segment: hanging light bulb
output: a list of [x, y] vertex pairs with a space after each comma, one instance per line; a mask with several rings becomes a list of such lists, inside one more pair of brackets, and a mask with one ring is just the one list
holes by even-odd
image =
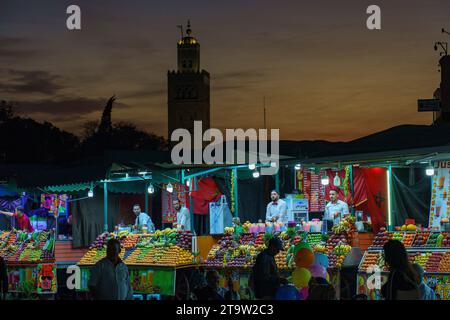
[[172, 193], [173, 191], [173, 187], [171, 183], [169, 182], [166, 187], [167, 192]]
[[88, 192], [88, 196], [89, 198], [93, 198], [94, 197], [94, 193], [92, 189], [91, 188]]
[[341, 180], [338, 174], [338, 173], [337, 171], [333, 181], [334, 186], [339, 187], [341, 184]]
[[256, 164], [252, 163], [248, 165], [249, 170], [254, 170], [256, 168]]
[[189, 187], [190, 187], [190, 179], [186, 180], [186, 186]]
[[154, 192], [154, 188], [152, 184], [149, 185], [147, 190], [149, 194], [153, 194]]
[[323, 175], [325, 176], [322, 176], [321, 180], [321, 184], [324, 185], [328, 185], [329, 183], [329, 177], [327, 175]]
[[301, 168], [301, 164], [296, 164], [294, 168], [296, 169], [294, 170], [300, 170]]
[[426, 169], [426, 175], [429, 176], [433, 176], [434, 174], [434, 167], [430, 164]]
[[260, 174], [258, 170], [255, 170], [252, 175], [253, 175], [254, 178], [257, 178], [261, 175]]

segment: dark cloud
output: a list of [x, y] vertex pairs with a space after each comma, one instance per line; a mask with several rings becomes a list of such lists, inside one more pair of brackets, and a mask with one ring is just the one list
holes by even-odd
[[27, 45], [28, 41], [26, 38], [14, 37], [8, 37], [0, 36], [0, 58], [9, 59], [22, 59], [24, 58], [28, 59], [33, 57], [37, 55], [37, 50], [25, 49], [22, 47]]
[[234, 71], [230, 71], [222, 73], [216, 74], [211, 77], [215, 80], [222, 80], [224, 79], [229, 80], [227, 79], [233, 80], [237, 79], [242, 80], [248, 80], [250, 79], [257, 80], [266, 75], [265, 74], [265, 73], [259, 70], [238, 70]]
[[[33, 101], [21, 101], [17, 103], [17, 112], [22, 115], [39, 114], [44, 114], [54, 119], [62, 120], [70, 116], [80, 116], [95, 112], [101, 112], [106, 104], [108, 99], [109, 98], [92, 98], [76, 97], [73, 98], [46, 99]], [[118, 110], [130, 107], [128, 105], [116, 101], [112, 108]]]
[[133, 91], [127, 93], [122, 96], [122, 98], [130, 99], [137, 98], [150, 98], [164, 96], [168, 93], [166, 88], [155, 88], [153, 89], [145, 89]]
[[27, 93], [25, 94], [36, 93], [51, 95], [55, 94], [64, 87], [59, 83], [63, 80], [60, 76], [52, 74], [46, 71], [26, 71], [10, 69], [1, 73], [3, 78], [0, 82], [0, 92], [7, 93]]

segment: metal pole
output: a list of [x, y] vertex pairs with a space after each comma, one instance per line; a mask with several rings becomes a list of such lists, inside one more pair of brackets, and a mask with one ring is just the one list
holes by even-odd
[[[352, 164], [348, 166], [351, 168], [349, 169], [350, 183], [350, 190], [352, 202], [354, 200], [353, 198], [354, 192], [354, 188], [353, 171], [353, 166]], [[351, 209], [351, 214], [354, 215], [355, 215], [355, 206], [354, 202]]]
[[387, 183], [388, 203], [388, 230], [391, 230], [392, 228], [392, 208], [391, 199], [392, 179], [392, 166], [390, 165], [388, 166], [387, 177]]
[[234, 181], [234, 191], [235, 209], [234, 216], [237, 217], [239, 217], [239, 208], [238, 189], [238, 172], [237, 168], [235, 168], [233, 169]]
[[280, 186], [279, 175], [280, 170], [278, 170], [275, 176], [275, 189], [278, 190], [276, 191], [280, 193], [280, 188], [279, 190]]
[[148, 215], [149, 213], [149, 200], [148, 189], [149, 185], [148, 181], [145, 181], [145, 188], [144, 193], [145, 197], [144, 195], [145, 203], [145, 211]]
[[108, 232], [108, 196], [107, 181], [104, 181], [104, 232]]

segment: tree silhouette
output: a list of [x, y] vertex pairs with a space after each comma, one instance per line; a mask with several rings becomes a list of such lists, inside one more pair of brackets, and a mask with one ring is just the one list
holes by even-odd
[[101, 120], [98, 130], [101, 133], [107, 134], [111, 133], [112, 129], [112, 116], [111, 118], [112, 113], [112, 109], [114, 101], [116, 100], [115, 95], [113, 95], [108, 101], [104, 109]]
[[84, 157], [97, 156], [102, 156], [105, 150], [117, 149], [126, 150], [166, 150], [168, 142], [162, 137], [137, 129], [134, 124], [127, 122], [119, 122], [115, 124], [111, 122], [112, 107], [116, 96], [112, 96], [108, 101], [104, 109], [101, 121], [90, 121], [84, 124], [81, 139], [73, 134], [60, 129], [48, 122], [38, 122], [30, 118], [15, 116], [13, 104], [5, 101], [0, 101], [0, 163], [61, 163], [70, 162]]
[[75, 135], [59, 129], [48, 122], [40, 123], [30, 118], [24, 118], [15, 116], [12, 104], [6, 102], [2, 102], [0, 108], [0, 135], [3, 139], [0, 139], [0, 162], [15, 163], [41, 163], [62, 162], [69, 161], [78, 155], [79, 148], [79, 140]]

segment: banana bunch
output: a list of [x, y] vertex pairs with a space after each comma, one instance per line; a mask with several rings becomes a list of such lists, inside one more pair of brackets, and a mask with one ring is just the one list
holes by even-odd
[[125, 230], [124, 231], [120, 231], [118, 235], [119, 238], [127, 237], [129, 234], [129, 232]]
[[226, 227], [225, 226], [224, 231], [226, 234], [230, 234], [234, 233], [234, 228], [232, 227]]
[[279, 238], [283, 240], [285, 240], [289, 238], [289, 237], [286, 231], [284, 231], [280, 233]]
[[325, 254], [327, 253], [327, 249], [324, 245], [318, 244], [313, 247], [313, 248], [315, 252], [323, 253]]
[[339, 243], [335, 248], [333, 252], [334, 253], [337, 255], [341, 255], [345, 256], [350, 252], [352, 247], [350, 245]]

